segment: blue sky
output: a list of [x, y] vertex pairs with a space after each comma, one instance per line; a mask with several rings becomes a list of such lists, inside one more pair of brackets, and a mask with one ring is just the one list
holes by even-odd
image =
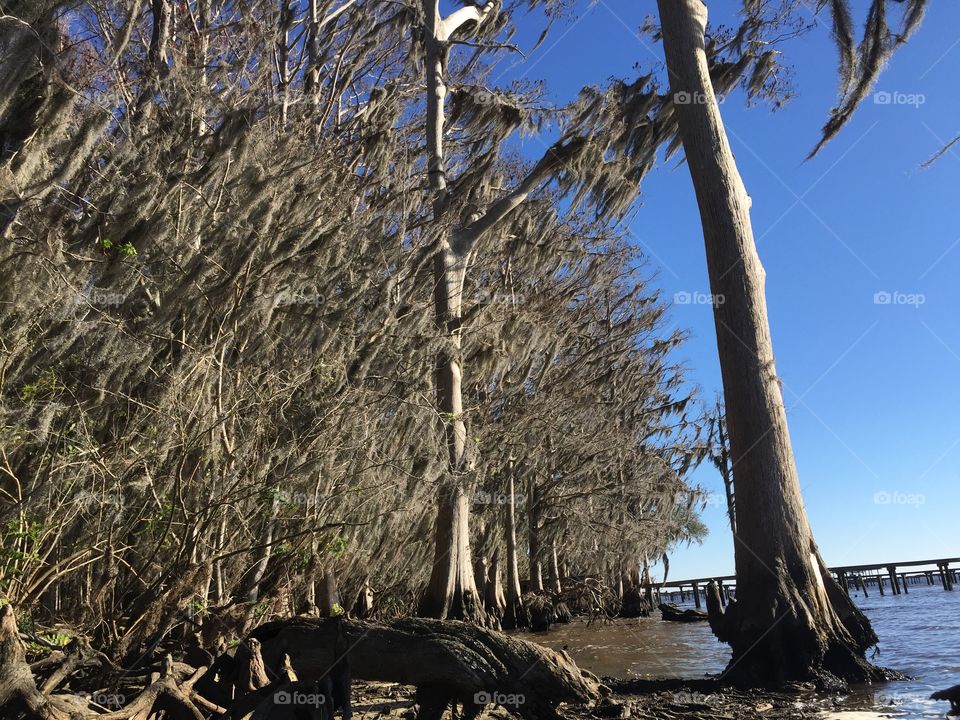
[[[776, 114], [764, 106], [747, 107], [740, 96], [728, 99], [721, 108], [738, 164], [753, 202], [753, 227], [767, 275], [767, 293], [774, 344], [803, 490], [815, 534], [828, 565], [960, 556], [957, 515], [960, 498], [960, 202], [960, 146], [926, 171], [918, 166], [960, 130], [960, 4], [933, 1], [925, 22], [911, 42], [900, 50], [851, 124], [812, 161], [804, 162], [836, 97], [835, 59], [826, 17], [811, 32], [781, 47], [794, 71], [798, 97]], [[570, 100], [582, 85], [602, 83], [611, 76], [634, 77], [633, 65], [662, 69], [662, 47], [635, 33], [646, 15], [656, 13], [653, 1], [603, 0], [577, 3], [570, 19], [554, 27], [544, 45], [505, 75], [544, 79], [552, 99]], [[687, 169], [672, 163], [658, 167], [643, 184], [643, 206], [632, 225], [635, 240], [647, 255], [653, 283], [667, 299], [709, 292], [699, 219]], [[721, 386], [711, 308], [706, 304], [674, 304], [671, 319], [692, 334], [682, 354], [692, 379], [710, 399]], [[721, 503], [712, 503], [704, 515], [711, 533], [702, 546], [676, 550], [671, 559], [672, 578], [731, 573], [733, 569], [732, 543]], [[719, 476], [705, 465], [693, 477], [707, 489], [722, 494]], [[521, 25], [520, 45], [530, 47], [542, 26], [532, 21]]]

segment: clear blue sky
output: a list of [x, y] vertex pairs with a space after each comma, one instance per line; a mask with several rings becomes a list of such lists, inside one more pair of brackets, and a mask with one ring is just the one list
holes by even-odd
[[[795, 75], [797, 98], [775, 114], [763, 105], [748, 109], [740, 97], [729, 98], [722, 109], [739, 167], [753, 202], [753, 226], [767, 274], [767, 295], [779, 375], [783, 383], [793, 443], [811, 523], [828, 565], [960, 556], [960, 402], [960, 144], [931, 169], [919, 170], [919, 165], [960, 131], [960, 3], [932, 2], [925, 22], [912, 41], [898, 52], [874, 90], [891, 94], [868, 99], [850, 125], [814, 160], [803, 163], [836, 96], [835, 55], [825, 15], [816, 29], [782, 47]], [[662, 69], [662, 48], [634, 32], [656, 7], [651, 1], [600, 0], [576, 3], [572, 18], [555, 26], [544, 44], [503, 77], [545, 78], [549, 94], [558, 101], [571, 99], [582, 85], [601, 83], [610, 76], [634, 77], [633, 65]], [[643, 207], [632, 226], [636, 242], [646, 251], [653, 282], [669, 300], [677, 293], [709, 293], [699, 218], [687, 170], [673, 163], [657, 168], [643, 184]], [[683, 353], [691, 377], [708, 400], [721, 386], [710, 305], [674, 305], [672, 320], [692, 333]], [[732, 573], [732, 543], [721, 503], [713, 503], [704, 516], [711, 533], [702, 546], [677, 550], [671, 559], [672, 578]], [[722, 485], [714, 469], [702, 466], [693, 478], [707, 489], [721, 494]], [[520, 45], [529, 49], [542, 26], [532, 20], [521, 24]], [[713, 1], [713, 17], [734, 5]], [[890, 304], [875, 303], [876, 293], [890, 293]], [[866, 16], [861, 2], [857, 21]]]

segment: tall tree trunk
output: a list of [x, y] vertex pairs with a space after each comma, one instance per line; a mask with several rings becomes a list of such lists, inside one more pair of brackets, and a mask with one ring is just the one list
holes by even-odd
[[462, 380], [464, 370], [461, 333], [463, 285], [476, 242], [512, 213], [563, 161], [563, 154], [552, 149], [512, 190], [502, 195], [480, 215], [467, 220], [466, 226], [457, 226], [457, 217], [449, 218], [450, 192], [446, 177], [444, 139], [447, 61], [451, 37], [464, 27], [481, 24], [500, 6], [496, 3], [462, 6], [442, 19], [438, 0], [422, 0], [424, 19], [422, 36], [425, 57], [426, 113], [426, 165], [432, 200], [432, 232], [435, 238], [434, 271], [434, 308], [436, 329], [443, 342], [437, 354], [435, 374], [436, 408], [443, 424], [448, 457], [448, 473], [439, 491], [435, 552], [431, 577], [420, 604], [420, 613], [432, 617], [483, 621], [483, 613], [474, 579], [469, 538], [469, 498], [472, 488], [468, 477], [467, 428], [463, 415]]
[[506, 605], [506, 599], [501, 580], [500, 563], [500, 554], [498, 549], [493, 554], [486, 579], [484, 605], [491, 624], [496, 629], [501, 629]]
[[509, 489], [505, 528], [507, 552], [507, 578], [506, 605], [502, 624], [504, 629], [513, 629], [519, 627], [526, 627], [529, 623], [527, 612], [523, 604], [519, 579], [516, 532], [515, 505], [515, 493], [513, 464], [511, 460], [509, 472]]
[[[420, 614], [429, 617], [481, 621], [483, 615], [474, 578], [469, 534], [470, 484], [467, 475], [467, 431], [463, 416], [461, 334], [461, 295], [467, 260], [450, 248], [446, 239], [442, 238], [435, 262], [435, 288], [434, 297], [437, 328], [446, 339], [446, 347], [440, 350], [436, 361], [435, 380], [437, 409], [444, 425], [448, 467], [438, 498], [438, 513], [435, 531], [435, 553], [431, 577], [420, 606]], [[440, 201], [435, 204], [435, 217], [440, 211]]]
[[738, 536], [736, 545], [737, 601], [726, 615], [733, 655], [728, 671], [730, 679], [751, 684], [836, 676], [848, 680], [866, 680], [880, 673], [864, 659], [864, 650], [877, 640], [866, 618], [855, 608], [824, 567], [807, 520], [788, 433], [786, 415], [775, 369], [764, 291], [764, 273], [755, 246], [749, 214], [750, 201], [733, 158], [710, 79], [704, 41], [707, 12], [701, 0], [658, 0], [663, 41], [673, 97], [690, 98], [690, 102], [676, 104], [678, 125], [701, 216], [712, 292], [720, 301], [713, 304], [737, 499]]
[[642, 572], [639, 585], [644, 588], [644, 596], [650, 608], [655, 607], [654, 603], [652, 582], [651, 581], [648, 558], [644, 554], [642, 565]]
[[540, 535], [539, 498], [536, 483], [535, 475], [531, 473], [528, 488], [528, 507], [527, 511], [528, 525], [528, 541], [530, 590], [536, 592], [542, 592], [544, 588], [542, 568]]
[[257, 602], [260, 598], [260, 584], [266, 572], [273, 551], [273, 541], [276, 525], [279, 506], [278, 498], [274, 495], [271, 504], [269, 517], [265, 521], [264, 540], [263, 545], [258, 552], [258, 559], [248, 572], [243, 594], [248, 602]]
[[277, 71], [277, 92], [279, 97], [280, 111], [279, 135], [282, 136], [288, 126], [288, 118], [291, 74], [290, 61], [290, 31], [294, 21], [294, 11], [290, 0], [279, 0], [277, 38], [274, 52]]
[[557, 550], [555, 544], [551, 542], [550, 549], [550, 557], [549, 574], [550, 588], [552, 592], [559, 594], [562, 590], [561, 583]]
[[444, 343], [436, 358], [435, 377], [436, 406], [443, 424], [448, 458], [448, 472], [438, 495], [438, 513], [435, 531], [435, 553], [430, 580], [420, 603], [419, 614], [429, 617], [482, 621], [482, 614], [474, 579], [469, 538], [469, 483], [466, 477], [467, 464], [467, 431], [463, 416], [462, 385], [462, 289], [470, 253], [454, 245], [452, 233], [443, 226], [449, 198], [444, 165], [443, 139], [445, 116], [444, 103], [446, 95], [445, 74], [447, 58], [446, 32], [436, 1], [424, 0], [426, 23], [424, 38], [426, 59], [427, 118], [426, 122], [428, 179], [433, 196], [433, 223], [438, 237], [434, 265], [434, 301], [435, 323]]

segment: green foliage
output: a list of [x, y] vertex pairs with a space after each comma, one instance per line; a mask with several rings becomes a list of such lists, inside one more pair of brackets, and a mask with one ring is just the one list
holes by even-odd
[[48, 653], [51, 645], [58, 648], [64, 648], [72, 641], [73, 637], [68, 634], [60, 632], [48, 632], [39, 634], [38, 637], [42, 640], [44, 644], [39, 643], [31, 640], [26, 643], [29, 651], [35, 653]]
[[334, 558], [340, 558], [347, 552], [349, 545], [349, 541], [343, 535], [335, 535], [321, 540], [321, 552]]
[[15, 518], [5, 521], [0, 537], [0, 566], [4, 575], [18, 577], [23, 575], [25, 567], [40, 559], [38, 542], [44, 530], [44, 524], [38, 519], [29, 517]]
[[41, 400], [57, 398], [66, 388], [61, 381], [56, 370], [52, 368], [48, 368], [43, 370], [34, 382], [24, 384], [21, 391], [21, 399], [27, 403], [31, 403]]
[[134, 246], [129, 241], [116, 244], [108, 238], [100, 238], [99, 243], [100, 247], [104, 252], [108, 253], [112, 252], [122, 257], [133, 257], [137, 256], [137, 252]]

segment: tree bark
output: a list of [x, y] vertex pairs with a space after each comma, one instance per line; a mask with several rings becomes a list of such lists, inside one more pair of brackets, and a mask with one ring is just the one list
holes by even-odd
[[[580, 670], [565, 654], [467, 623], [412, 618], [385, 625], [347, 620], [309, 620], [300, 618], [269, 623], [254, 630], [237, 651], [238, 666], [243, 667], [253, 640], [259, 641], [261, 654], [266, 668], [279, 668], [286, 653], [297, 677], [305, 681], [323, 676], [343, 653], [347, 652], [351, 676], [359, 679], [395, 682], [418, 686], [418, 699], [423, 689], [441, 695], [443, 702], [437, 703], [440, 712], [451, 699], [476, 709], [475, 698], [477, 693], [500, 695], [523, 695], [524, 701], [510, 709], [521, 717], [533, 719], [557, 717], [555, 707], [561, 702], [587, 702], [599, 699], [601, 688], [596, 678]], [[441, 717], [427, 712], [419, 716]]]
[[529, 623], [529, 618], [523, 603], [519, 579], [516, 532], [515, 511], [515, 495], [513, 462], [511, 460], [509, 471], [509, 487], [505, 529], [507, 553], [507, 577], [506, 606], [502, 624], [504, 629], [512, 629], [520, 627], [526, 627]]
[[835, 587], [836, 583], [824, 568], [804, 510], [779, 382], [776, 375], [764, 291], [765, 274], [756, 251], [749, 214], [750, 201], [734, 161], [710, 79], [704, 41], [707, 12], [701, 0], [658, 0], [664, 47], [679, 130], [699, 206], [714, 304], [714, 312], [738, 507], [736, 557], [738, 611], [729, 638], [734, 654], [727, 672], [730, 679], [751, 684], [836, 677], [855, 682], [877, 677], [879, 671], [865, 660], [864, 650], [877, 640], [867, 620]]
[[475, 583], [478, 593], [478, 598], [481, 608], [485, 610], [485, 606], [487, 594], [488, 563], [484, 557], [479, 557], [475, 560], [474, 567], [474, 575]]
[[502, 627], [504, 612], [506, 605], [506, 599], [501, 580], [500, 561], [499, 551], [495, 551], [489, 566], [485, 587], [485, 609], [493, 627], [498, 628]]
[[321, 616], [330, 617], [338, 614], [343, 611], [336, 576], [335, 570], [331, 567], [325, 569], [322, 578], [322, 590], [318, 598], [318, 609]]
[[434, 263], [434, 320], [444, 343], [436, 358], [435, 375], [436, 406], [443, 425], [448, 458], [448, 471], [439, 494], [432, 573], [418, 612], [426, 617], [483, 620], [473, 574], [469, 538], [469, 488], [465, 473], [467, 469], [467, 433], [463, 415], [462, 386], [462, 289], [470, 253], [453, 247], [451, 233], [443, 228], [448, 200], [443, 141], [445, 115], [447, 44], [448, 30], [435, 1], [424, 0], [427, 107], [426, 129], [428, 178], [433, 196], [433, 223], [437, 230], [437, 245]]
[[558, 556], [555, 543], [551, 543], [550, 548], [550, 554], [549, 577], [551, 591], [558, 594], [562, 591], [559, 567]]
[[528, 528], [529, 574], [530, 585], [529, 590], [535, 592], [540, 592], [544, 591], [541, 554], [539, 507], [539, 499], [535, 476], [531, 473], [528, 486], [528, 506], [527, 510]]
[[420, 615], [482, 621], [483, 613], [473, 575], [469, 538], [469, 496], [472, 489], [468, 476], [467, 429], [463, 414], [462, 293], [467, 270], [477, 241], [518, 208], [538, 186], [566, 163], [566, 158], [578, 149], [579, 143], [557, 144], [550, 148], [532, 170], [509, 191], [504, 193], [477, 217], [467, 218], [463, 226], [449, 216], [450, 194], [446, 175], [444, 142], [446, 83], [448, 56], [451, 38], [466, 27], [481, 24], [500, 6], [496, 3], [462, 6], [445, 17], [440, 15], [439, 0], [422, 0], [426, 98], [426, 164], [432, 200], [432, 231], [435, 237], [434, 270], [434, 320], [442, 345], [436, 356], [435, 377], [436, 407], [443, 426], [448, 459], [448, 472], [439, 492], [435, 551], [431, 577], [420, 603]]
[[279, 506], [278, 500], [275, 495], [271, 500], [270, 514], [265, 521], [265, 530], [263, 547], [258, 552], [259, 556], [254, 564], [248, 571], [243, 594], [248, 602], [258, 602], [260, 594], [260, 586], [272, 555], [274, 534]]
[[290, 96], [291, 71], [290, 64], [290, 31], [294, 21], [294, 10], [289, 0], [279, 0], [277, 38], [274, 51], [277, 70], [277, 89], [280, 105], [280, 120], [279, 135], [282, 136], [287, 127]]

